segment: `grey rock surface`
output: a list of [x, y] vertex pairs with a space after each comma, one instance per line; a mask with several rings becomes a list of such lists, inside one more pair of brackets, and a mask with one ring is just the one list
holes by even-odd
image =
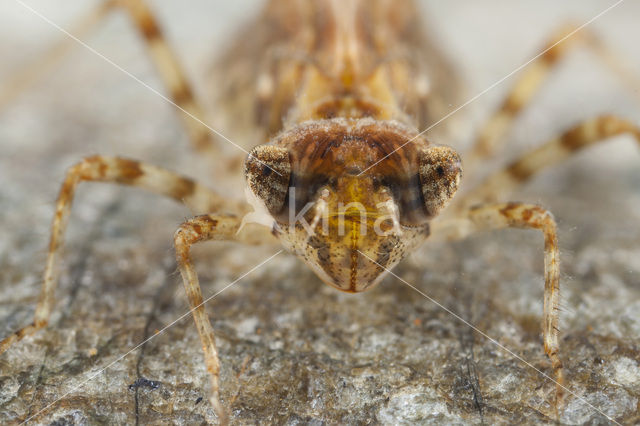
[[[454, 244], [428, 244], [415, 252], [394, 271], [443, 306], [438, 306], [392, 276], [366, 294], [345, 295], [324, 285], [295, 257], [282, 253], [208, 302], [222, 361], [222, 396], [235, 424], [326, 424], [552, 424], [554, 385], [540, 373], [552, 374], [541, 343], [542, 288], [542, 238], [534, 232], [513, 230], [488, 233]], [[73, 210], [56, 309], [50, 325], [0, 355], [0, 424], [14, 424], [160, 424], [217, 423], [207, 398], [209, 386], [197, 332], [188, 316], [156, 335], [188, 310], [173, 256], [172, 231], [191, 214], [185, 208], [134, 189], [88, 184], [80, 188]], [[0, 337], [30, 322], [39, 289], [54, 200], [65, 169], [90, 153], [117, 154], [159, 164], [203, 180], [221, 192], [234, 195], [243, 179], [239, 176], [212, 180], [210, 171], [219, 166], [205, 163], [189, 153], [184, 132], [170, 105], [78, 45], [46, 76], [0, 112]], [[562, 254], [562, 354], [571, 391], [559, 420], [565, 424], [607, 424], [607, 416], [623, 424], [640, 423], [640, 153], [630, 137], [621, 137], [572, 158], [566, 166], [545, 172], [510, 198], [541, 203], [553, 211], [559, 223]], [[469, 94], [477, 94], [534, 55], [552, 30], [565, 21], [585, 22], [612, 4], [608, 1], [515, 2], [488, 1], [425, 2], [429, 23], [469, 83]], [[513, 130], [504, 155], [486, 168], [491, 170], [576, 122], [599, 113], [619, 114], [640, 123], [639, 91], [631, 92], [591, 55], [581, 49], [567, 58]], [[258, 2], [190, 2], [188, 7], [166, 0], [153, 2], [200, 93], [204, 93], [212, 53], [224, 47], [235, 27], [258, 8]], [[43, 52], [62, 35], [13, 0], [0, 4], [0, 83]], [[223, 243], [200, 246], [194, 253], [205, 295], [214, 295], [277, 251], [278, 247], [252, 248]], [[124, 16], [112, 16], [88, 40], [93, 47], [154, 87], [163, 90], [137, 36]], [[592, 25], [640, 76], [638, 2], [624, 2]], [[467, 137], [441, 142], [465, 148], [471, 132], [502, 99], [511, 79], [460, 112]], [[63, 27], [90, 7], [89, 1], [66, 1], [63, 9], [49, 1], [28, 2]], [[453, 311], [526, 361], [525, 365], [441, 308]]]

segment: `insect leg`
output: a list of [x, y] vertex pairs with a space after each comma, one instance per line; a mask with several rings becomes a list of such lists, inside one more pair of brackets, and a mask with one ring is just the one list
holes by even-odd
[[190, 253], [191, 246], [196, 243], [211, 240], [222, 240], [239, 239], [250, 244], [257, 242], [253, 233], [246, 232], [238, 234], [238, 231], [241, 227], [241, 219], [231, 216], [209, 215], [203, 215], [184, 222], [175, 233], [174, 242], [177, 261], [194, 319], [202, 344], [206, 366], [211, 376], [212, 389], [211, 394], [211, 403], [219, 417], [221, 424], [226, 424], [228, 416], [220, 401], [219, 383], [220, 365], [214, 334], [210, 320], [205, 310], [201, 289], [197, 274], [194, 268]]
[[640, 146], [640, 128], [629, 121], [613, 116], [601, 116], [583, 122], [575, 126], [558, 137], [527, 153], [502, 170], [490, 176], [478, 186], [460, 199], [454, 200], [455, 206], [459, 209], [481, 202], [495, 201], [502, 196], [508, 194], [519, 185], [528, 180], [539, 171], [549, 166], [555, 165], [565, 160], [577, 151], [615, 136], [629, 133], [635, 138]]
[[575, 26], [565, 26], [558, 31], [551, 38], [546, 52], [535, 60], [524, 69], [519, 79], [511, 89], [503, 103], [481, 128], [471, 150], [466, 157], [466, 167], [470, 171], [484, 159], [490, 157], [499, 147], [505, 135], [515, 120], [532, 99], [536, 95], [551, 72], [566, 55], [576, 47], [583, 46], [588, 48], [625, 83], [636, 91], [640, 88], [640, 81], [630, 73], [626, 69], [618, 58], [604, 46], [595, 34], [584, 28], [563, 41], [565, 37], [575, 30]]
[[434, 239], [443, 239], [450, 240], [461, 239], [480, 231], [507, 228], [526, 228], [540, 230], [544, 237], [544, 268], [545, 286], [544, 290], [543, 337], [545, 351], [551, 362], [555, 377], [556, 387], [556, 408], [562, 406], [564, 383], [563, 366], [559, 356], [559, 343], [558, 339], [559, 331], [559, 253], [556, 223], [551, 213], [540, 206], [521, 203], [506, 203], [502, 204], [486, 204], [466, 210], [458, 219], [433, 224], [432, 229]]
[[11, 345], [46, 325], [55, 303], [54, 294], [57, 283], [56, 271], [60, 252], [76, 187], [81, 181], [90, 181], [116, 183], [138, 187], [173, 198], [183, 203], [196, 212], [217, 211], [227, 211], [238, 214], [244, 213], [244, 205], [239, 203], [229, 203], [217, 194], [189, 179], [162, 168], [144, 164], [131, 160], [115, 157], [94, 156], [87, 158], [69, 169], [60, 190], [56, 204], [56, 209], [51, 228], [51, 234], [41, 291], [35, 313], [33, 323], [8, 336], [0, 342], [0, 354], [7, 350]]
[[185, 112], [179, 114], [188, 133], [192, 147], [196, 152], [205, 152], [219, 157], [219, 146], [213, 139], [207, 126], [203, 124], [206, 118], [203, 109], [195, 98], [194, 93], [175, 53], [168, 44], [157, 21], [148, 5], [142, 0], [118, 0], [119, 3], [129, 14], [145, 41], [150, 55], [156, 67], [170, 94], [171, 100]]
[[[41, 56], [5, 79], [2, 90], [0, 90], [0, 111], [10, 104], [11, 102], [39, 79], [43, 77], [75, 44], [71, 38], [65, 37]], [[78, 20], [68, 32], [81, 39], [88, 33], [95, 28], [110, 11], [113, 11], [116, 4], [116, 0], [108, 0], [101, 3], [91, 10], [89, 13]]]

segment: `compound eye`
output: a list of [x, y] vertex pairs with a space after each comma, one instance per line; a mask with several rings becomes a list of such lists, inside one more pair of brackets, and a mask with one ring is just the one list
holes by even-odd
[[261, 145], [254, 148], [249, 154], [245, 162], [245, 175], [249, 187], [253, 194], [261, 200], [271, 215], [276, 215], [283, 209], [287, 196], [291, 174], [291, 166], [289, 154], [285, 148], [269, 145]]
[[457, 191], [462, 173], [461, 159], [454, 149], [444, 146], [429, 146], [420, 153], [419, 160], [419, 175], [421, 188], [427, 214], [431, 218], [436, 216], [447, 204]]

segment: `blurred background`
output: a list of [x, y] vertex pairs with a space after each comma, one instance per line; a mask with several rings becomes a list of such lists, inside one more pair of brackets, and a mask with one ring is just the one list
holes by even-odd
[[[366, 295], [348, 296], [327, 288], [290, 255], [282, 255], [210, 305], [222, 352], [224, 400], [234, 399], [234, 416], [243, 421], [312, 422], [549, 422], [551, 385], [391, 277]], [[211, 183], [209, 171], [214, 168], [189, 152], [186, 135], [173, 107], [80, 45], [74, 45], [45, 75], [0, 109], [0, 337], [30, 322], [38, 292], [55, 197], [67, 168], [89, 154], [121, 155], [161, 165], [199, 179], [226, 194], [239, 184], [241, 176]], [[176, 226], [191, 215], [186, 209], [137, 190], [90, 183], [80, 188], [73, 210], [57, 311], [50, 327], [0, 356], [0, 422], [10, 422], [27, 417], [187, 309], [172, 258], [171, 237]], [[513, 199], [541, 203], [553, 211], [560, 225], [563, 274], [563, 350], [571, 389], [623, 423], [635, 423], [640, 392], [640, 152], [630, 137], [621, 137], [575, 156], [563, 167], [547, 171], [519, 191]], [[539, 333], [542, 304], [541, 236], [529, 231], [504, 231], [449, 245], [423, 247], [400, 266], [398, 273], [548, 373]], [[422, 0], [426, 27], [459, 70], [470, 97], [480, 92], [537, 54], [555, 29], [568, 22], [582, 24], [615, 3], [603, 0], [555, 1], [460, 0], [444, 2]], [[190, 320], [181, 323], [80, 390], [74, 391], [39, 420], [45, 424], [60, 418], [84, 424], [104, 419], [125, 423], [157, 420], [159, 415], [173, 414], [175, 421], [216, 421], [208, 404], [195, 402], [208, 387], [195, 331]], [[581, 120], [602, 113], [621, 115], [640, 124], [640, 88], [626, 86], [585, 49], [578, 49], [566, 58], [509, 134], [505, 152], [486, 166], [488, 172]], [[149, 0], [201, 99], [207, 100], [212, 59], [237, 36], [251, 37], [251, 29], [241, 26], [260, 10], [262, 1], [191, 1], [187, 4], [166, 0]], [[0, 94], [11, 77], [39, 59], [66, 36], [16, 1], [6, 0], [0, 6]], [[135, 28], [124, 13], [112, 13], [82, 41], [161, 92], [165, 93]], [[276, 251], [223, 244], [196, 251], [205, 294], [212, 294]], [[590, 26], [640, 80], [639, 2], [624, 1]], [[509, 79], [457, 114], [457, 140], [436, 141], [464, 149], [479, 126], [504, 97], [514, 79]], [[26, 4], [65, 29], [100, 2], [91, 0], [24, 0]], [[604, 419], [577, 399], [571, 399], [562, 419], [571, 424]], [[164, 382], [162, 390], [129, 390], [127, 386], [142, 377]], [[215, 107], [210, 105], [209, 125], [220, 129]], [[224, 123], [224, 133], [234, 139], [234, 128]], [[94, 347], [99, 355], [86, 355]]]

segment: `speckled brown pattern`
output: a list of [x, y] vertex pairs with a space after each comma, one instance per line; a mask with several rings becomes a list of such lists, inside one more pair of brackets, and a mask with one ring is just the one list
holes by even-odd
[[[425, 82], [422, 65], [389, 54], [391, 50], [403, 52], [405, 45], [420, 49], [422, 41], [414, 43], [418, 19], [410, 2], [395, 10], [388, 1], [367, 3], [355, 1], [342, 4], [337, 2], [315, 3], [311, 6], [293, 2], [273, 1], [264, 14], [276, 33], [311, 35], [308, 51], [301, 56], [294, 42], [289, 48], [297, 54], [275, 70], [263, 66], [276, 81], [262, 81], [254, 98], [259, 124], [271, 136], [269, 144], [256, 148], [246, 165], [249, 187], [272, 215], [271, 227], [247, 234], [240, 216], [248, 211], [247, 206], [232, 203], [191, 180], [156, 167], [118, 157], [91, 156], [70, 170], [60, 192], [54, 221], [43, 289], [33, 324], [16, 332], [0, 343], [0, 352], [47, 323], [53, 303], [55, 259], [58, 255], [75, 188], [80, 181], [113, 182], [147, 189], [181, 201], [197, 210], [215, 212], [183, 222], [175, 236], [177, 260], [205, 354], [206, 365], [211, 379], [211, 403], [223, 423], [229, 414], [220, 400], [220, 364], [210, 321], [202, 307], [202, 295], [190, 252], [191, 245], [202, 241], [224, 239], [252, 244], [268, 240], [272, 234], [307, 262], [322, 280], [346, 292], [360, 292], [372, 287], [391, 268], [428, 237], [432, 229], [430, 222], [448, 203], [458, 189], [462, 168], [459, 156], [453, 149], [434, 145], [418, 134], [419, 127], [433, 120], [431, 104], [438, 101], [438, 92], [426, 90], [435, 80]], [[449, 211], [462, 213], [456, 237], [466, 236], [478, 230], [508, 227], [537, 229], [543, 233], [545, 254], [544, 347], [557, 378], [557, 409], [562, 408], [563, 370], [559, 355], [558, 325], [559, 257], [555, 220], [545, 208], [527, 203], [485, 204], [467, 209], [471, 197], [464, 197]], [[472, 196], [483, 202], [493, 200], [500, 190], [526, 181], [541, 168], [539, 160], [554, 150], [564, 150], [566, 156], [552, 156], [550, 162], [561, 160], [573, 151], [613, 135], [640, 132], [632, 123], [608, 115], [584, 122], [543, 147], [543, 153], [524, 157], [507, 169], [505, 186], [486, 181]], [[149, 13], [139, 24], [151, 45], [164, 46], [157, 25], [144, 21], [152, 18]], [[300, 203], [312, 206], [303, 217], [313, 230], [287, 220], [281, 209], [292, 206], [294, 214], [301, 213]], [[176, 103], [187, 106], [192, 100], [190, 89], [171, 86], [171, 77], [164, 76]], [[526, 104], [509, 99], [502, 110], [511, 118]], [[300, 40], [290, 37], [262, 39], [282, 49], [285, 40]], [[556, 61], [560, 54], [553, 49], [541, 59], [548, 65]], [[330, 221], [326, 230], [316, 221], [326, 209]], [[279, 14], [307, 17], [313, 20], [283, 19]], [[288, 198], [292, 188], [299, 190], [294, 199]], [[191, 133], [195, 148], [203, 146]], [[231, 210], [233, 214], [217, 214], [222, 210]], [[251, 163], [251, 157], [263, 162]]]

